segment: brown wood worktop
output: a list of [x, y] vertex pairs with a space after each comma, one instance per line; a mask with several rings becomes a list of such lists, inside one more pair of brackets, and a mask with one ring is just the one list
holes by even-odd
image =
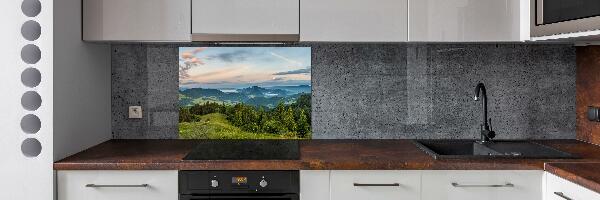
[[542, 170], [546, 162], [600, 162], [600, 147], [595, 145], [575, 140], [544, 140], [539, 142], [573, 154], [583, 159], [554, 159], [550, 160], [530, 159], [467, 159], [435, 160], [419, 149], [409, 140], [308, 140], [300, 142], [300, 160], [219, 160], [183, 161], [182, 159], [195, 145], [197, 141], [191, 140], [111, 140], [54, 163], [54, 170], [308, 170], [394, 170], [398, 169], [433, 170]]
[[566, 162], [564, 163], [547, 163], [545, 166], [545, 170], [560, 177], [582, 186], [596, 192], [600, 193], [600, 173], [597, 172], [600, 167], [600, 162], [588, 163], [582, 163]]

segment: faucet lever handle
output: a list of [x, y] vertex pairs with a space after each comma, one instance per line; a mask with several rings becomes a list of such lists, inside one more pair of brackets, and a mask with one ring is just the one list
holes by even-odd
[[489, 130], [488, 136], [491, 140], [492, 139], [496, 136], [495, 131], [493, 131], [492, 125], [491, 121], [492, 121], [490, 117], [489, 119], [489, 124], [490, 132]]

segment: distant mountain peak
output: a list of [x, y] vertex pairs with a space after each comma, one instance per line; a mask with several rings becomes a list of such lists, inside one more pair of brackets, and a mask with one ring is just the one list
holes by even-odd
[[280, 101], [287, 102], [294, 101], [301, 94], [311, 94], [311, 89], [310, 85], [279, 86], [259, 86], [255, 85], [243, 88], [235, 89], [231, 88], [231, 90], [235, 90], [236, 92], [225, 92], [221, 89], [197, 88], [192, 88], [184, 90], [180, 90], [180, 105], [189, 106], [195, 103], [202, 102], [233, 103], [237, 102], [269, 107], [275, 105]]

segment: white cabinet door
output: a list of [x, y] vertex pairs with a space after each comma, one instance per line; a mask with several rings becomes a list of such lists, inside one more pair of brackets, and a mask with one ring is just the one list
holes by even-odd
[[300, 200], [329, 200], [330, 188], [329, 189], [330, 183], [330, 170], [301, 170], [300, 173]]
[[233, 40], [237, 36], [243, 35], [246, 38], [253, 35], [294, 35], [297, 39], [299, 32], [299, 0], [192, 0], [192, 26], [193, 40], [209, 40], [213, 41], [229, 37]]
[[407, 41], [408, 0], [301, 0], [301, 22], [300, 41], [330, 41], [353, 42], [400, 42]]
[[420, 180], [421, 174], [419, 171], [389, 171], [379, 170], [375, 171], [359, 170], [345, 171], [347, 170], [333, 170], [331, 173], [331, 183], [330, 187], [331, 193], [331, 200], [415, 200], [419, 200], [421, 188]]
[[578, 185], [567, 180], [561, 178], [555, 175], [546, 172], [546, 188], [544, 194], [544, 200], [565, 200], [569, 199], [576, 200], [600, 200], [600, 194]]
[[422, 182], [422, 200], [523, 200], [542, 200], [542, 185], [543, 171], [519, 171], [515, 170], [505, 171], [474, 171], [452, 171], [444, 170], [442, 171], [423, 171]]
[[[153, 171], [149, 170], [139, 171], [87, 171], [81, 170], [79, 171], [57, 171], [57, 190], [58, 200], [178, 200], [178, 171]], [[141, 185], [148, 184], [144, 187]]]
[[498, 41], [518, 41], [529, 40], [530, 21], [529, 16], [529, 0], [410, 0], [409, 5], [409, 41], [457, 42]]
[[83, 21], [83, 40], [90, 41], [190, 41], [191, 25], [191, 15], [190, 0], [82, 0], [83, 9], [82, 13]]

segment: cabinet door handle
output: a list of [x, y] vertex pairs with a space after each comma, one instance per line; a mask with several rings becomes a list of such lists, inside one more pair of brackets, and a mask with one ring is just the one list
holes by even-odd
[[514, 187], [514, 184], [510, 183], [503, 184], [499, 184], [481, 185], [465, 185], [453, 182], [453, 183], [450, 184], [454, 187], [463, 187], [467, 188], [478, 187]]
[[109, 185], [91, 184], [86, 184], [85, 187], [100, 188], [106, 187], [115, 188], [132, 187], [149, 187], [149, 184], [145, 184], [131, 185]]
[[357, 183], [353, 183], [354, 186], [359, 187], [387, 187], [400, 186], [400, 184], [398, 183], [382, 184], [369, 184]]
[[566, 200], [573, 200], [573, 199], [565, 195], [563, 194], [565, 193], [559, 192], [554, 192], [554, 194]]

